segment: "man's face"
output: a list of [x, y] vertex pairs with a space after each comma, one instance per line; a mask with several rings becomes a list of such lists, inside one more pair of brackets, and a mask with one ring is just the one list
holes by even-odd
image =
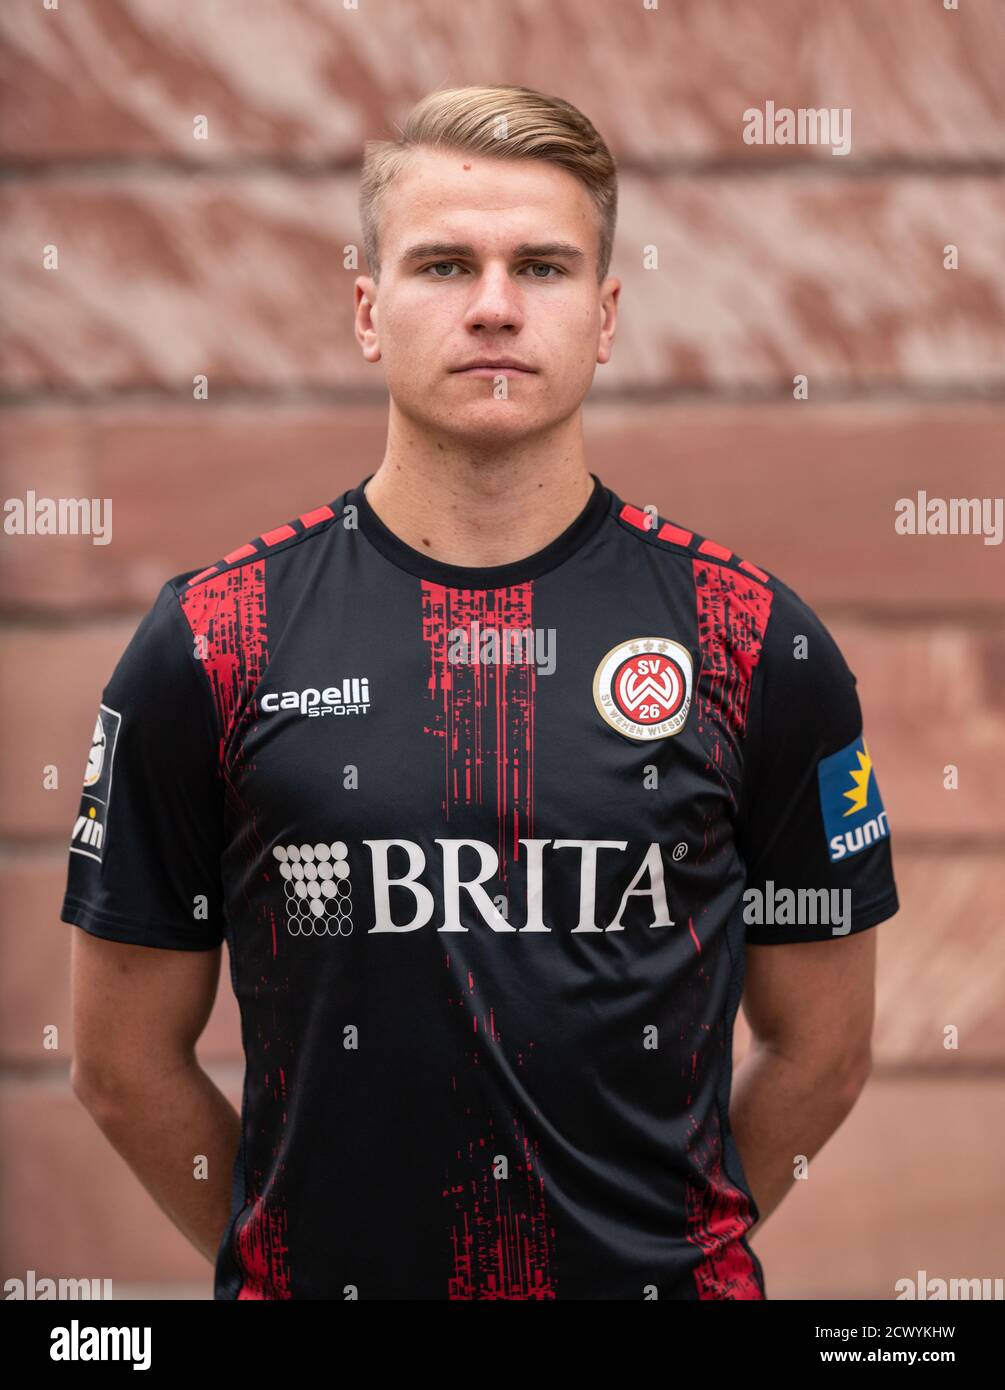
[[[462, 153], [417, 150], [390, 191], [380, 232], [381, 270], [379, 286], [367, 275], [356, 279], [356, 333], [368, 361], [382, 361], [389, 391], [399, 412], [426, 427], [473, 443], [505, 443], [547, 428], [575, 413], [591, 386], [596, 364], [609, 360], [620, 282], [597, 283], [598, 213], [586, 188], [564, 168], [537, 160], [505, 160]], [[487, 368], [464, 370], [473, 360], [490, 359]], [[511, 359], [526, 370], [498, 366], [499, 359]]]

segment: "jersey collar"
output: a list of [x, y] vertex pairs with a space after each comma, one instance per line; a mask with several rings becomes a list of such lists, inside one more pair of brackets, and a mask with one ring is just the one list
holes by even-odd
[[357, 506], [360, 530], [377, 550], [398, 567], [417, 577], [452, 588], [486, 589], [505, 587], [536, 579], [561, 565], [584, 546], [599, 528], [612, 503], [612, 495], [593, 472], [594, 488], [589, 499], [573, 522], [544, 548], [519, 560], [500, 565], [485, 567], [460, 566], [441, 562], [407, 545], [383, 523], [366, 498], [364, 490], [373, 473], [344, 495], [344, 503]]

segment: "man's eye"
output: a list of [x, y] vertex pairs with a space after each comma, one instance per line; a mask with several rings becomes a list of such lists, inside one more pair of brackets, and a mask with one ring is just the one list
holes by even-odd
[[[532, 274], [531, 278], [542, 280], [560, 277], [563, 273], [560, 268], [549, 263], [528, 263], [527, 268], [535, 272], [542, 269], [550, 273], [544, 275]], [[422, 270], [423, 275], [432, 273], [432, 277], [441, 279], [456, 278], [451, 275], [440, 275], [436, 272], [443, 268], [451, 269], [458, 267], [459, 263], [451, 261], [442, 261], [428, 265]]]

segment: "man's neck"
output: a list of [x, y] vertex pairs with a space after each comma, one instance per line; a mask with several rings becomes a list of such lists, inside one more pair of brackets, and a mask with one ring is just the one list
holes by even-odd
[[580, 412], [548, 432], [508, 448], [492, 450], [467, 448], [443, 437], [428, 437], [413, 423], [397, 415], [392, 404], [386, 455], [365, 489], [365, 498], [379, 518], [403, 543], [445, 564], [488, 567], [516, 562], [546, 547], [572, 523], [588, 503], [594, 484], [585, 463]]

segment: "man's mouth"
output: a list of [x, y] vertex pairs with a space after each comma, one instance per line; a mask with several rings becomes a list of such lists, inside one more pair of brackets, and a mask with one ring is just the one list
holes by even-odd
[[514, 359], [508, 358], [497, 359], [479, 358], [452, 370], [452, 374], [456, 374], [483, 377], [490, 377], [498, 375], [512, 376], [536, 374], [536, 369]]

